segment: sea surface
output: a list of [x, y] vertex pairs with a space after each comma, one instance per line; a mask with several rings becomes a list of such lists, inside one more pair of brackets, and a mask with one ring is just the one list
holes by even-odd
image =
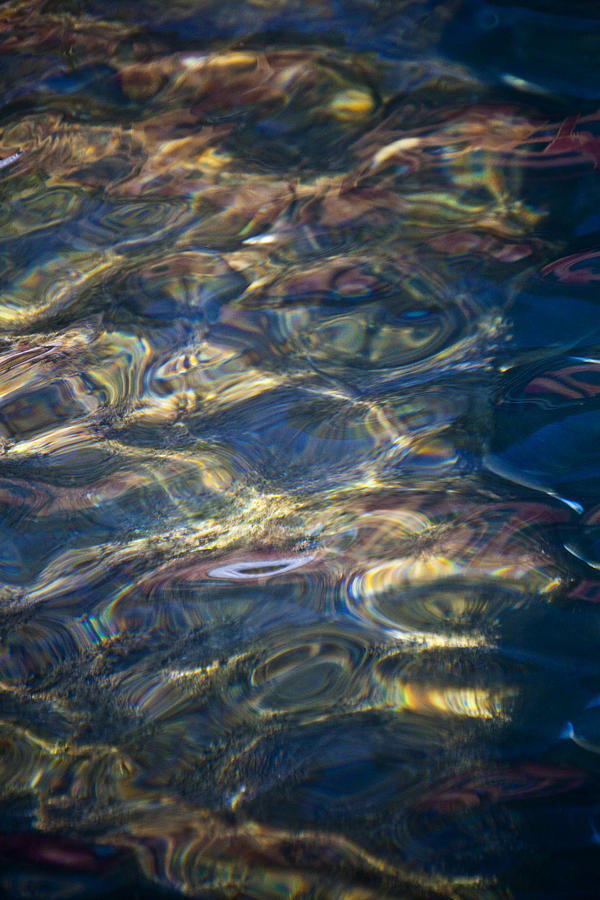
[[0, 898], [31, 900], [595, 900], [600, 867], [600, 9], [596, 2], [537, 0], [9, 0], [0, 5]]

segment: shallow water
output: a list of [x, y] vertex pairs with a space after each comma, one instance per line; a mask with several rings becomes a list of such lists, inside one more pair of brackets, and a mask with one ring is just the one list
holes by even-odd
[[594, 61], [600, 51], [600, 17], [587, 3], [254, 1], [157, 3], [11, 0], [0, 8], [0, 530], [0, 894], [13, 899], [150, 897], [515, 900], [595, 897], [600, 829], [600, 331], [596, 296], [600, 273], [600, 85]]

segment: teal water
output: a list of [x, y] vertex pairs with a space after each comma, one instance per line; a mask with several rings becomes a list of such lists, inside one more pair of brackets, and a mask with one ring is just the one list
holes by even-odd
[[600, 274], [600, 80], [600, 13], [590, 4], [310, 0], [134, 2], [9, 0], [0, 7], [0, 892], [13, 900], [111, 898], [525, 900], [595, 897], [600, 833], [600, 332], [597, 291]]

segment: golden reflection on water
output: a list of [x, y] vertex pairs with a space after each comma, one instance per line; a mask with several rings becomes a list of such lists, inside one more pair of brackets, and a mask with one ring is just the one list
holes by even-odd
[[[218, 46], [173, 52], [166, 40], [129, 25], [60, 13], [58, 4], [13, 2], [1, 11], [0, 53], [30, 53], [35, 65], [21, 88], [29, 101], [7, 111], [0, 126], [1, 264], [4, 286], [0, 300], [0, 489], [6, 549], [1, 562], [0, 798], [7, 808], [27, 809], [35, 829], [131, 850], [145, 876], [192, 896], [377, 898], [386, 897], [508, 898], [507, 890], [473, 856], [436, 862], [435, 823], [445, 815], [450, 849], [480, 840], [482, 855], [511, 852], [464, 813], [487, 789], [463, 786], [473, 766], [487, 785], [483, 746], [507, 731], [522, 697], [522, 670], [497, 651], [506, 619], [559, 597], [568, 577], [535, 536], [535, 527], [561, 518], [550, 498], [528, 503], [504, 497], [482, 479], [494, 355], [511, 340], [506, 307], [544, 246], [535, 231], [543, 215], [523, 200], [519, 157], [548, 126], [528, 110], [487, 99], [485, 88], [458, 66], [433, 58], [402, 71], [375, 54], [325, 46]], [[558, 772], [529, 773], [535, 789], [563, 776]], [[64, 72], [80, 74], [81, 87], [60, 90]], [[67, 66], [53, 55], [57, 42], [74, 57]], [[104, 93], [88, 73], [102, 61]]]

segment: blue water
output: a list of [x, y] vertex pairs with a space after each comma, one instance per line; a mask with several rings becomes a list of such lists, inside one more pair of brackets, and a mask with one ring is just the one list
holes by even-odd
[[277, 0], [145, 2], [9, 0], [0, 11], [0, 896], [18, 900], [109, 898], [523, 900], [595, 898], [600, 837], [600, 327], [597, 312], [600, 271], [600, 11], [588, 2], [352, 2]]

